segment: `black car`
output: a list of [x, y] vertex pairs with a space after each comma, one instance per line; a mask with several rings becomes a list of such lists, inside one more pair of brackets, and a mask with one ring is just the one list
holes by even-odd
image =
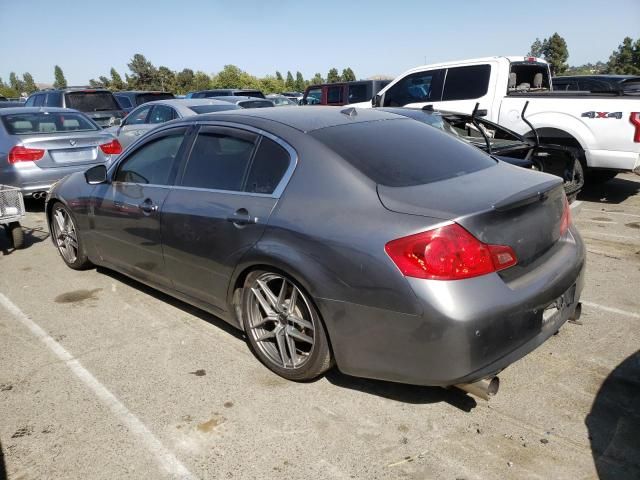
[[553, 77], [552, 82], [554, 91], [575, 91], [604, 92], [618, 92], [626, 94], [640, 94], [640, 76], [630, 75], [575, 75], [569, 76]]
[[264, 99], [265, 95], [259, 90], [253, 89], [211, 89], [209, 90], [205, 90], [193, 92], [189, 92], [186, 96], [186, 98], [204, 98], [224, 96], [248, 96], [256, 98], [260, 98]]
[[51, 107], [70, 108], [83, 112], [101, 127], [105, 128], [113, 125], [116, 118], [124, 118], [127, 114], [118, 103], [111, 91], [107, 89], [84, 87], [70, 87], [63, 89], [53, 89], [36, 92], [29, 96], [24, 106], [29, 107]]
[[151, 101], [164, 100], [176, 98], [171, 92], [155, 91], [120, 91], [113, 94], [121, 107], [127, 112], [129, 112], [138, 106]]
[[215, 99], [221, 101], [232, 103], [236, 105], [241, 108], [259, 108], [274, 107], [275, 105], [273, 101], [269, 99], [261, 98], [257, 97], [245, 96], [235, 95], [237, 96], [216, 96]]
[[572, 147], [548, 144], [539, 144], [536, 138], [525, 137], [500, 125], [477, 116], [455, 112], [437, 111], [428, 108], [422, 109], [416, 109], [401, 107], [379, 107], [380, 110], [405, 116], [422, 122], [447, 132], [507, 163], [556, 175], [563, 179], [565, 191], [568, 196], [575, 197], [584, 185], [584, 177], [582, 165], [578, 158], [578, 152]]

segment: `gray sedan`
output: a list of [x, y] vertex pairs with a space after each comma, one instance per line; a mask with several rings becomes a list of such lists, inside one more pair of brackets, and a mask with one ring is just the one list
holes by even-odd
[[67, 266], [76, 269], [97, 265], [112, 268], [217, 315], [243, 331], [256, 356], [271, 370], [292, 381], [313, 379], [334, 365], [349, 375], [424, 385], [456, 386], [485, 397], [496, 391], [496, 373], [548, 340], [567, 319], [579, 316], [585, 265], [585, 247], [574, 225], [560, 178], [499, 162], [480, 150], [423, 123], [375, 109], [319, 107], [312, 114], [297, 106], [216, 113], [170, 122], [151, 132], [121, 155], [110, 168], [96, 167], [56, 184], [45, 207], [54, 242]]
[[23, 196], [39, 198], [44, 196], [54, 182], [71, 173], [84, 170], [95, 164], [107, 164], [123, 150], [113, 135], [103, 130], [83, 113], [71, 109], [42, 107], [19, 107], [0, 109], [0, 183], [21, 188]]
[[106, 129], [111, 133], [116, 136], [124, 149], [147, 132], [168, 121], [193, 116], [199, 114], [242, 108], [229, 102], [205, 98], [200, 99], [170, 99], [147, 102], [131, 111], [119, 125]]

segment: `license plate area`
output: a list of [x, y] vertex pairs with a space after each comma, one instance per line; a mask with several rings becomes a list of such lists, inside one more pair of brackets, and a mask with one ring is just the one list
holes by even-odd
[[95, 160], [97, 157], [97, 153], [95, 147], [88, 147], [86, 148], [62, 149], [51, 151], [51, 156], [56, 163], [70, 163], [86, 161], [89, 162]]
[[564, 315], [568, 308], [573, 305], [575, 298], [575, 292], [576, 286], [574, 285], [548, 305], [545, 308], [542, 313], [542, 321], [541, 326], [543, 330], [554, 327], [557, 323], [561, 322], [565, 315]]

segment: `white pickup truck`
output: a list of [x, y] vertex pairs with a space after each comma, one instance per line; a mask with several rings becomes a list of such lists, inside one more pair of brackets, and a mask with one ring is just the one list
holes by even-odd
[[486, 118], [526, 136], [534, 136], [535, 132], [521, 117], [525, 102], [529, 102], [525, 116], [544, 143], [571, 146], [579, 149], [582, 167], [587, 169], [587, 182], [600, 182], [609, 180], [622, 171], [634, 171], [640, 175], [640, 96], [611, 93], [602, 93], [553, 91], [549, 65], [544, 61], [534, 57], [497, 57], [427, 65], [409, 70], [395, 79], [368, 102], [350, 106], [401, 106], [420, 108], [430, 105], [437, 110], [471, 113], [479, 102], [478, 112], [486, 110]]

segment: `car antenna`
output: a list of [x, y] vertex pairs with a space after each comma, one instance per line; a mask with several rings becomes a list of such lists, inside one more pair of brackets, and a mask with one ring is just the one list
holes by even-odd
[[339, 112], [350, 117], [357, 116], [357, 111], [355, 107], [350, 107], [342, 110]]
[[528, 100], [525, 104], [521, 113], [521, 118], [530, 128], [534, 135], [536, 148], [540, 146], [539, 136], [534, 126], [526, 119], [525, 114], [529, 104]]
[[477, 102], [472, 112], [471, 117], [472, 124], [479, 130], [485, 141], [487, 148], [487, 153], [490, 154], [492, 153], [491, 143], [483, 127], [479, 125], [479, 123], [477, 120], [477, 115], [479, 107], [479, 102]]
[[430, 104], [422, 107], [422, 110], [425, 111], [434, 111], [434, 108], [432, 104]]

